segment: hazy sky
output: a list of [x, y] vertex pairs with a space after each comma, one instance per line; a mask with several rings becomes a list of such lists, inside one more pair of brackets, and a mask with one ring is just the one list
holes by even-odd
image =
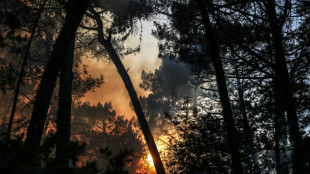
[[[130, 99], [125, 87], [114, 65], [111, 61], [98, 61], [95, 59], [89, 59], [84, 62], [88, 67], [88, 70], [91, 75], [97, 77], [101, 74], [103, 74], [105, 83], [99, 88], [97, 88], [93, 91], [88, 92], [85, 97], [80, 100], [85, 101], [89, 101], [91, 105], [96, 105], [99, 101], [103, 103], [107, 101], [111, 101], [114, 108], [119, 115], [125, 115], [129, 117], [136, 115], [129, 107]], [[139, 53], [126, 56], [122, 59], [122, 61], [126, 69], [130, 68], [128, 72], [136, 90], [138, 96], [144, 95], [144, 96], [149, 94], [149, 92], [144, 90], [139, 87], [139, 83], [141, 82], [141, 71], [145, 70], [146, 72], [153, 71], [160, 66], [161, 61], [158, 57], [158, 52], [157, 39], [151, 35], [151, 30], [154, 29], [153, 22], [147, 21], [143, 21], [143, 36], [141, 46], [141, 50]], [[127, 45], [137, 45], [139, 38], [139, 33], [131, 37], [130, 36]]]

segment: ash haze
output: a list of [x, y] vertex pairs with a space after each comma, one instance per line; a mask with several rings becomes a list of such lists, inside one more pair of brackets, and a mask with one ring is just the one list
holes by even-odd
[[[99, 102], [103, 103], [111, 101], [114, 109], [116, 110], [117, 115], [124, 115], [128, 117], [135, 116], [134, 111], [129, 107], [130, 99], [127, 91], [113, 63], [107, 60], [88, 59], [83, 61], [88, 66], [88, 70], [91, 75], [95, 77], [99, 77], [103, 73], [105, 83], [99, 88], [97, 88], [93, 91], [90, 91], [86, 93], [85, 97], [80, 100], [83, 101], [88, 101], [91, 105], [95, 105]], [[159, 67], [161, 63], [161, 59], [158, 58], [158, 45], [157, 47], [158, 40], [151, 35], [151, 30], [154, 29], [152, 22], [148, 21], [142, 21], [143, 29], [141, 47], [141, 51], [137, 53], [126, 56], [122, 60], [122, 61], [130, 76], [136, 90], [138, 96], [146, 96], [151, 92], [146, 91], [139, 87], [139, 85], [141, 82], [141, 74], [142, 70], [148, 72], [152, 72]], [[139, 34], [130, 37], [128, 41], [126, 41], [126, 45], [130, 46], [139, 44]]]
[[284, 174], [310, 174], [310, 52], [310, 7], [309, 1], [287, 1], [276, 0], [254, 1], [236, 0], [232, 2], [223, 0], [38, 0], [0, 1], [0, 173], [47, 174], [61, 173], [84, 174], [212, 174], [257, 174], [261, 173]]

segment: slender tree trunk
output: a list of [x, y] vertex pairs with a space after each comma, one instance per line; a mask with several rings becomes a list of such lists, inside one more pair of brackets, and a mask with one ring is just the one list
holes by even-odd
[[261, 173], [261, 171], [258, 159], [257, 154], [254, 147], [255, 147], [253, 137], [253, 133], [251, 129], [250, 130], [249, 122], [247, 116], [245, 103], [244, 98], [244, 94], [243, 89], [241, 85], [239, 74], [238, 66], [235, 66], [235, 72], [237, 84], [238, 98], [240, 111], [242, 116], [242, 121], [243, 129], [245, 137], [245, 141], [247, 148], [246, 150], [251, 154], [256, 173]]
[[[275, 114], [274, 121], [275, 131], [274, 135], [275, 143], [275, 154], [276, 168], [277, 174], [285, 174], [289, 173], [288, 170], [287, 164], [285, 164], [285, 161], [283, 153], [286, 153], [285, 148], [285, 147], [287, 143], [287, 139], [286, 120], [284, 114], [283, 106], [281, 106], [279, 101], [278, 98], [280, 97], [275, 97]], [[278, 91], [278, 89], [276, 85], [274, 89], [276, 91]], [[277, 92], [275, 95], [279, 95]], [[284, 160], [284, 164], [283, 162]]]
[[73, 39], [71, 44], [70, 45], [69, 51], [68, 58], [63, 61], [60, 71], [60, 78], [59, 99], [59, 103], [57, 119], [56, 121], [57, 125], [57, 131], [56, 154], [56, 158], [58, 163], [66, 167], [68, 167], [69, 163], [70, 151], [70, 136], [71, 118], [71, 114], [72, 92], [72, 88], [73, 72], [72, 72], [74, 53], [74, 45], [75, 39]]
[[235, 126], [233, 115], [229, 98], [226, 82], [225, 76], [219, 51], [217, 44], [211, 24], [208, 13], [206, 10], [206, 3], [202, 0], [197, 0], [200, 10], [202, 17], [203, 22], [205, 29], [206, 40], [212, 63], [215, 70], [217, 85], [219, 92], [222, 109], [223, 114], [227, 140], [230, 151], [232, 162], [232, 170], [233, 168], [232, 174], [242, 174], [243, 172], [241, 161], [240, 148], [240, 144], [239, 140]]
[[289, 75], [288, 68], [287, 69], [285, 54], [283, 44], [283, 36], [282, 27], [279, 22], [277, 17], [275, 4], [275, 0], [267, 0], [269, 1], [265, 4], [266, 8], [266, 12], [268, 17], [272, 38], [273, 46], [275, 54], [275, 64], [274, 68], [275, 74], [275, 85], [278, 86], [279, 91], [274, 91], [279, 93], [278, 97], [279, 103], [284, 109], [286, 112], [289, 130], [290, 140], [294, 148], [292, 155], [293, 165], [293, 172], [296, 174], [300, 174], [304, 173], [302, 160], [301, 155], [302, 152], [301, 147], [301, 137], [299, 129], [297, 111], [295, 99], [293, 96], [292, 86]]
[[[281, 164], [281, 147], [280, 142], [281, 136], [283, 132], [280, 130], [282, 129], [281, 124], [283, 124], [284, 111], [280, 104], [278, 94], [279, 96], [278, 90], [279, 92], [279, 85], [278, 87], [275, 83], [274, 86], [274, 115], [274, 130], [275, 128], [274, 137], [275, 144], [274, 151], [275, 149], [275, 154], [276, 170], [277, 174], [281, 174], [282, 169]], [[286, 133], [285, 131], [284, 133]]]
[[37, 17], [34, 23], [34, 25], [31, 32], [30, 38], [27, 44], [23, 58], [23, 60], [17, 83], [16, 86], [13, 102], [11, 113], [8, 126], [7, 133], [7, 140], [9, 140], [10, 139], [11, 131], [13, 124], [14, 116], [15, 114], [18, 97], [21, 83], [22, 83], [22, 80], [26, 65], [28, 60], [30, 48], [38, 23], [42, 12], [44, 8], [45, 4], [47, 0], [44, 0], [37, 15]]
[[158, 174], [165, 174], [164, 166], [163, 165], [157, 148], [153, 137], [149, 127], [146, 120], [139, 101], [135, 90], [130, 78], [126, 70], [116, 52], [112, 46], [111, 43], [106, 43], [104, 46], [113, 62], [115, 65], [125, 85], [132, 102], [135, 111], [140, 125], [149, 149], [154, 162], [154, 165]]
[[275, 149], [275, 154], [276, 170], [277, 174], [280, 174], [281, 172], [281, 167], [280, 150], [280, 126], [278, 121], [278, 117], [279, 117], [277, 113], [276, 112], [274, 121], [275, 131], [274, 136], [275, 144], [274, 151]]
[[30, 124], [27, 131], [27, 135], [26, 139], [25, 144], [28, 148], [38, 149], [40, 143], [46, 117], [51, 99], [51, 98], [61, 64], [64, 60], [68, 58], [68, 53], [70, 50], [71, 44], [75, 37], [75, 34], [89, 3], [89, 0], [71, 0], [66, 11], [66, 18], [62, 29], [55, 43], [54, 48], [51, 55], [48, 63], [46, 67], [40, 84], [34, 104], [34, 107]]
[[124, 83], [133, 105], [133, 107], [137, 116], [140, 126], [145, 138], [147, 144], [154, 163], [154, 164], [157, 174], [165, 174], [165, 170], [153, 137], [149, 127], [146, 120], [141, 106], [139, 101], [135, 90], [131, 80], [117, 53], [113, 47], [110, 41], [110, 35], [108, 39], [104, 39], [103, 29], [103, 25], [100, 16], [92, 9], [90, 9], [94, 15], [94, 19], [96, 20], [98, 27], [97, 29], [98, 33], [98, 40], [100, 44], [104, 46], [110, 57], [116, 67], [118, 72], [122, 79]]

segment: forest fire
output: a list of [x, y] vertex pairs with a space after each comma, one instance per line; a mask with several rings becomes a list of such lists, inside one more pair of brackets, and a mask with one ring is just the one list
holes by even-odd
[[232, 2], [223, 0], [80, 0], [16, 0], [0, 2], [0, 173], [48, 174], [52, 173], [93, 174], [168, 174], [217, 173], [224, 174], [273, 173], [310, 174], [310, 118], [310, 38], [309, 33], [310, 5], [308, 1], [271, 0], [257, 1], [236, 0]]
[[154, 167], [154, 164], [153, 159], [150, 153], [147, 155], [147, 161], [151, 167]]

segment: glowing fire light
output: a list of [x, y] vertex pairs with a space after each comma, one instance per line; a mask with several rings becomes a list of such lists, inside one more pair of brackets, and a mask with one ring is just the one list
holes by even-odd
[[154, 165], [152, 157], [150, 153], [149, 153], [147, 157], [147, 160], [150, 165], [150, 166], [154, 167]]

